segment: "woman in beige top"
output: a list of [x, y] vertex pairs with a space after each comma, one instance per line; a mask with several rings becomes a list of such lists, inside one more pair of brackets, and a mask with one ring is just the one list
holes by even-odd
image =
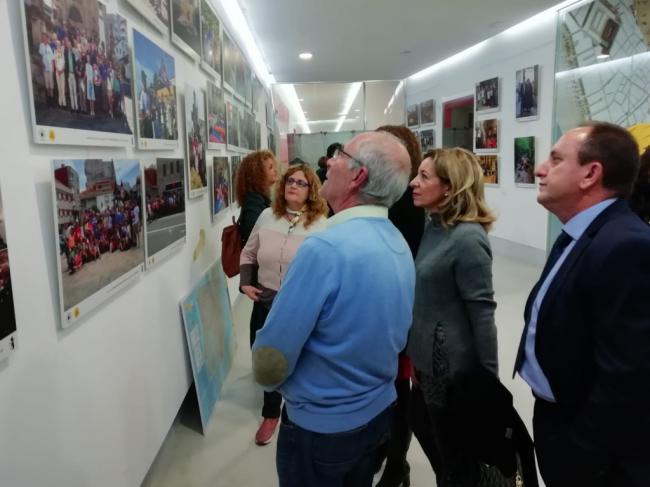
[[[304, 164], [290, 166], [284, 177], [276, 183], [275, 198], [271, 208], [267, 208], [260, 214], [242, 251], [240, 261], [240, 290], [254, 301], [250, 324], [250, 342], [251, 348], [257, 332], [263, 325], [289, 265], [302, 242], [309, 234], [324, 228], [326, 219], [327, 208], [326, 201], [319, 196], [320, 184], [318, 177], [310, 167]], [[264, 392], [263, 420], [254, 439], [259, 446], [269, 443], [278, 423], [282, 399], [278, 392]]]

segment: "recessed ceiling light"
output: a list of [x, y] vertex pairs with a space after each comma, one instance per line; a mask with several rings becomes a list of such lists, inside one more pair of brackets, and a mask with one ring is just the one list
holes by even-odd
[[308, 52], [304, 52], [299, 54], [299, 58], [303, 60], [308, 60], [312, 59], [313, 56], [312, 53]]

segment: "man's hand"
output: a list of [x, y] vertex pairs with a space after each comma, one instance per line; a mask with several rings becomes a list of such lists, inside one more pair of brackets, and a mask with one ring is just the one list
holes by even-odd
[[248, 285], [244, 285], [246, 286], [241, 286], [241, 288], [242, 292], [252, 300], [256, 302], [259, 301], [259, 296], [262, 292], [262, 290], [255, 287], [256, 286]]

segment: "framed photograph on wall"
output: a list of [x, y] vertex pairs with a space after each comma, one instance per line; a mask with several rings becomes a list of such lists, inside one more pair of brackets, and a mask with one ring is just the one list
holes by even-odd
[[177, 158], [158, 158], [156, 161], [145, 167], [143, 173], [145, 207], [145, 252], [147, 269], [152, 267], [181, 247], [186, 241], [185, 180], [185, 164], [183, 159]]
[[407, 127], [417, 127], [420, 125], [419, 114], [419, 106], [416, 104], [407, 106]]
[[208, 149], [218, 149], [225, 146], [227, 142], [227, 130], [226, 107], [223, 90], [209, 80], [207, 81], [207, 112], [208, 134]]
[[423, 154], [435, 148], [435, 129], [422, 129], [419, 134], [419, 138], [421, 147], [422, 154]]
[[499, 77], [492, 78], [475, 84], [475, 111], [478, 113], [486, 113], [498, 111], [500, 108], [500, 88]]
[[419, 107], [420, 115], [420, 121], [421, 125], [430, 124], [435, 123], [435, 103], [433, 99], [431, 99], [420, 103]]
[[231, 205], [237, 205], [236, 196], [236, 190], [238, 170], [241, 163], [241, 156], [231, 156], [230, 160], [231, 166], [231, 189], [232, 187], [231, 196]]
[[134, 60], [133, 67], [134, 73], [136, 124], [138, 139], [138, 149], [144, 150], [171, 149], [178, 147], [177, 91], [176, 82], [175, 61], [173, 57], [137, 30], [133, 28]]
[[534, 174], [536, 162], [535, 159], [535, 136], [514, 138], [514, 163], [515, 185], [525, 187], [536, 187]]
[[131, 59], [126, 19], [96, 0], [83, 0], [83, 17], [76, 6], [66, 8], [63, 2], [47, 2], [49, 7], [45, 8], [44, 0], [20, 0], [22, 16], [33, 137], [34, 143], [88, 146], [132, 146], [134, 142], [134, 122], [131, 107], [132, 102]]
[[241, 119], [242, 119], [240, 106], [235, 101], [226, 101], [227, 127], [227, 149], [236, 151], [240, 150], [240, 129]]
[[499, 186], [499, 170], [498, 155], [477, 155], [478, 160], [483, 172], [483, 181], [485, 185], [490, 186]]
[[221, 75], [222, 71], [221, 60], [221, 51], [222, 51], [220, 22], [217, 16], [207, 0], [201, 0], [201, 36], [202, 40], [201, 49], [201, 67], [213, 76], [217, 86], [221, 86]]
[[226, 30], [222, 28], [222, 41], [223, 43], [222, 48], [223, 88], [233, 94], [235, 93], [237, 82], [237, 47]]
[[0, 360], [4, 359], [14, 350], [15, 346], [16, 319], [14, 306], [9, 255], [5, 225], [4, 212], [1, 191], [0, 194]]
[[480, 120], [475, 122], [475, 152], [498, 152], [499, 148], [499, 128], [498, 119], [487, 119], [485, 120]]
[[125, 0], [130, 4], [141, 14], [143, 18], [147, 21], [163, 34], [167, 34], [169, 30], [169, 15], [170, 11], [169, 0]]
[[212, 169], [212, 196], [211, 200], [212, 204], [212, 209], [211, 214], [213, 223], [215, 221], [215, 217], [229, 206], [230, 202], [231, 183], [230, 168], [228, 157], [214, 157]]
[[179, 49], [190, 57], [195, 60], [199, 60], [201, 53], [201, 38], [200, 27], [201, 29], [200, 7], [199, 0], [171, 0], [171, 40]]
[[52, 161], [53, 182], [52, 191], [55, 228], [54, 241], [57, 258], [61, 322], [63, 328], [73, 324], [110, 299], [134, 280], [143, 271], [145, 258], [142, 219], [144, 219], [140, 160], [69, 159]]
[[205, 101], [203, 90], [199, 89], [186, 83], [185, 92], [185, 118], [186, 140], [186, 151], [188, 190], [188, 198], [196, 198], [207, 192], [208, 188], [207, 177], [206, 151], [207, 141], [206, 130]]
[[539, 75], [539, 65], [535, 65], [530, 67], [524, 68], [516, 71], [516, 117], [517, 121], [522, 121], [535, 120], [539, 118], [538, 111]]

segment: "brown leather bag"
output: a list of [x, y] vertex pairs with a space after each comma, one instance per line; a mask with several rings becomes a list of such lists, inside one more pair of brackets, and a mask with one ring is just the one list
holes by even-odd
[[241, 236], [239, 226], [239, 221], [235, 221], [234, 215], [232, 218], [233, 224], [228, 226], [223, 229], [221, 240], [222, 242], [221, 257], [223, 269], [227, 277], [231, 278], [239, 274], [240, 270]]

